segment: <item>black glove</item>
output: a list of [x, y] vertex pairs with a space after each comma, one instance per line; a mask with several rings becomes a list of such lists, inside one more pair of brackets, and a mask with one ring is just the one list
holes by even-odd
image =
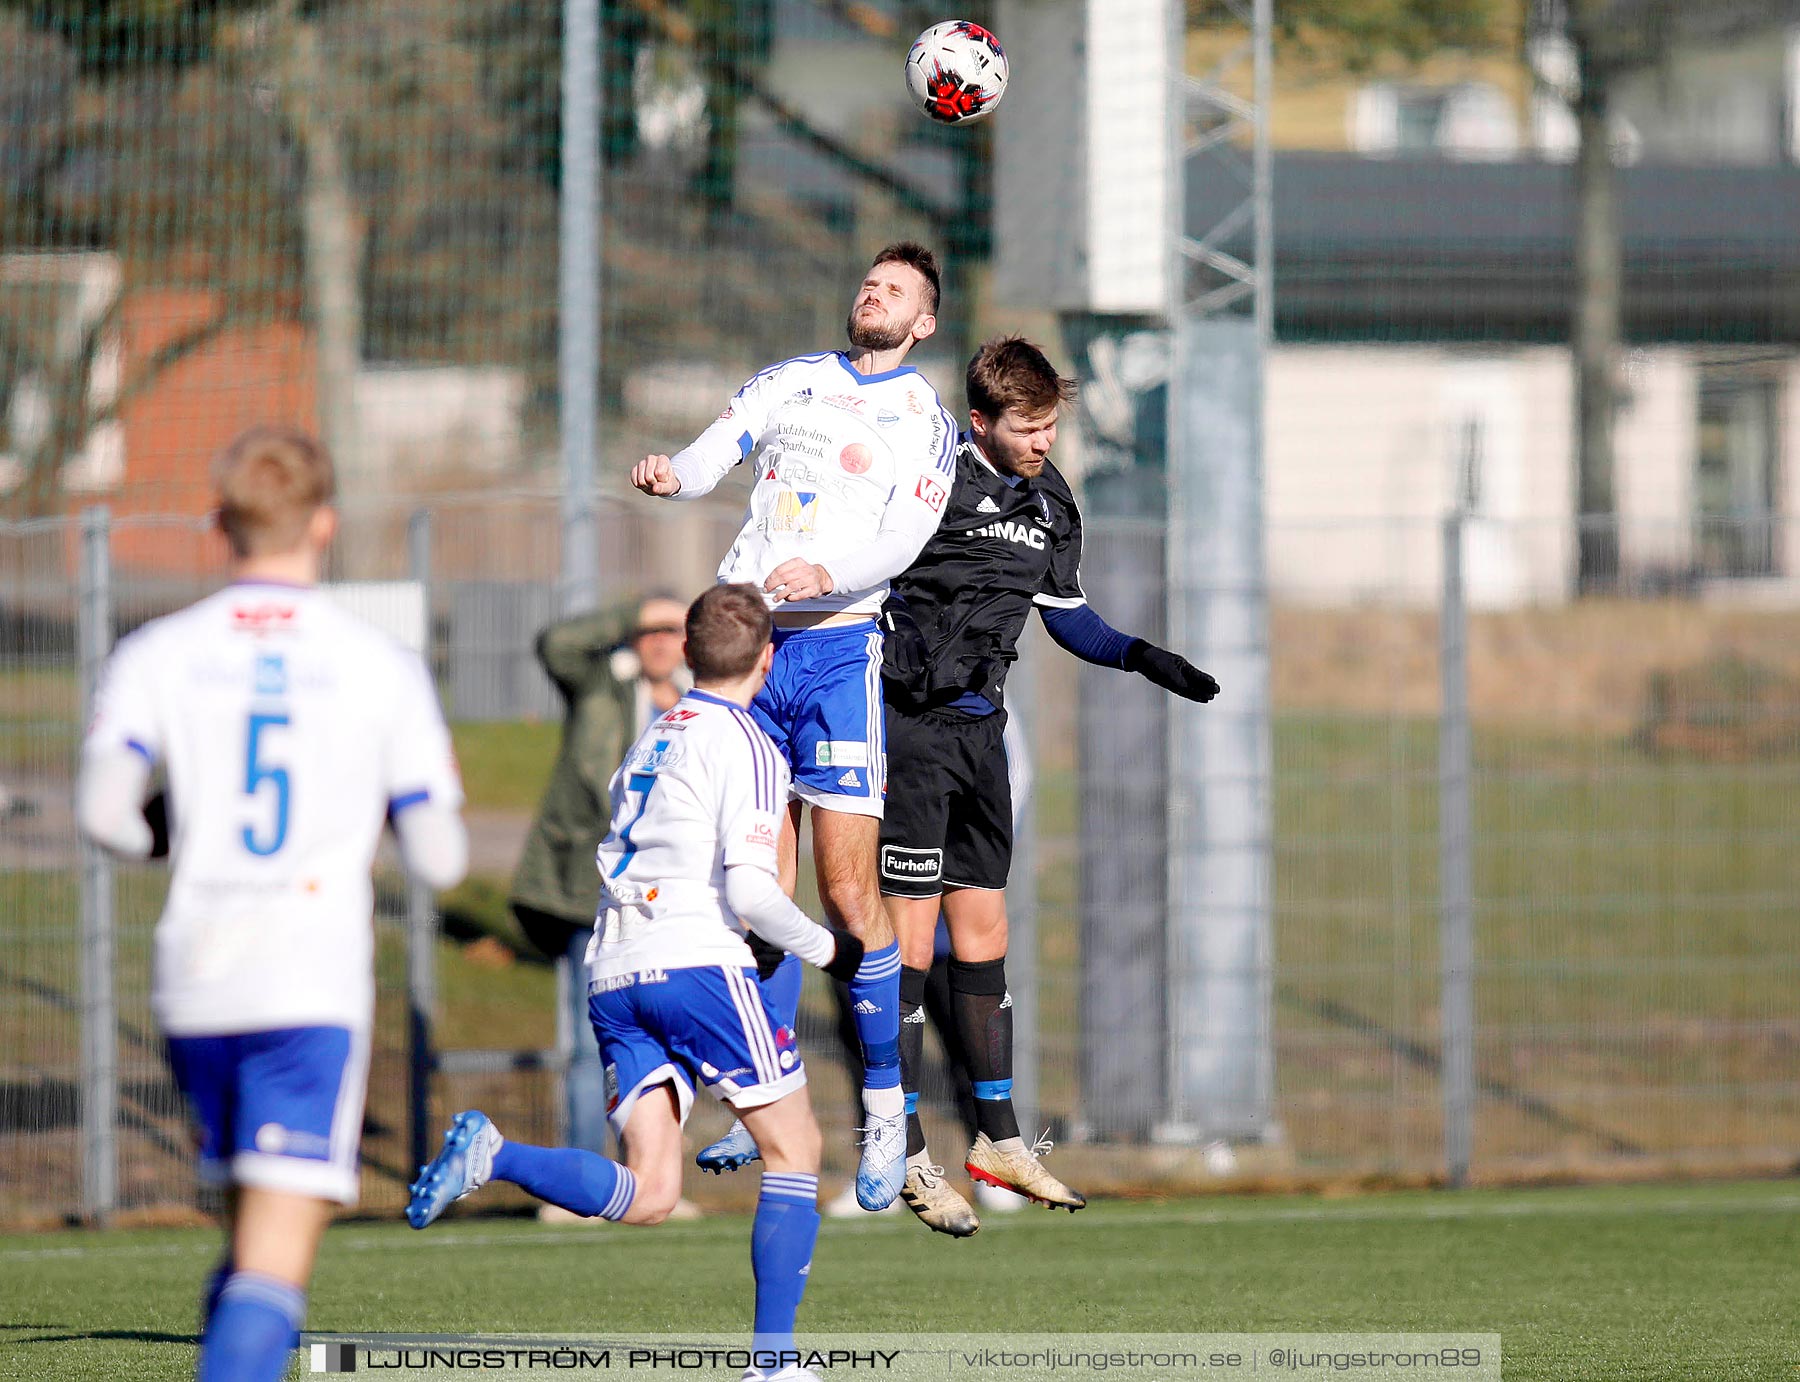
[[822, 967], [823, 971], [834, 979], [846, 983], [853, 980], [861, 965], [865, 951], [864, 943], [849, 931], [830, 927], [835, 943], [833, 958]]
[[166, 792], [158, 791], [143, 807], [142, 814], [151, 831], [152, 841], [148, 857], [152, 859], [166, 858], [170, 850], [170, 840], [167, 813], [167, 801]]
[[759, 980], [765, 982], [771, 977], [786, 955], [785, 951], [751, 932], [746, 938], [756, 963]]
[[1125, 669], [1142, 675], [1154, 685], [1187, 699], [1203, 703], [1211, 701], [1220, 691], [1219, 683], [1210, 675], [1194, 666], [1179, 655], [1140, 639], [1133, 643], [1125, 657]]

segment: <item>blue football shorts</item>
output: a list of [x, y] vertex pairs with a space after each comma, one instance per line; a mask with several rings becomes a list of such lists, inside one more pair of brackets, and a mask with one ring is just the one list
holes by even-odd
[[311, 1026], [235, 1034], [170, 1037], [166, 1045], [175, 1080], [187, 1103], [199, 1135], [199, 1173], [203, 1184], [256, 1186], [354, 1205], [358, 1199], [359, 1153], [369, 1061], [369, 1034], [335, 1026]]
[[879, 818], [883, 813], [885, 786], [884, 712], [881, 695], [882, 635], [874, 622], [818, 629], [774, 630], [775, 653], [770, 676], [749, 710], [789, 762], [794, 796], [816, 807]]
[[674, 1085], [683, 1124], [691, 1111], [696, 1088], [704, 1088], [736, 1111], [767, 1105], [806, 1084], [793, 1030], [779, 1025], [763, 1000], [755, 968], [714, 965], [675, 969], [648, 969], [590, 981], [589, 1011], [605, 1072], [608, 1116], [615, 1130], [622, 1133], [640, 1094], [665, 1082]]

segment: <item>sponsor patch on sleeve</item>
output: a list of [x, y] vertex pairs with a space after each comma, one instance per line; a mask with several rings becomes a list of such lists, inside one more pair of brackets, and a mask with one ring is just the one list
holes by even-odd
[[915, 490], [915, 496], [921, 500], [935, 513], [941, 513], [947, 494], [945, 489], [930, 478], [921, 476], [918, 481]]

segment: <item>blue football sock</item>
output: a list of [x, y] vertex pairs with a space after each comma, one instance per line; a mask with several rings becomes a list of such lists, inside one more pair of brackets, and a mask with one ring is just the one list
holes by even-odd
[[624, 1166], [599, 1154], [576, 1148], [545, 1148], [506, 1140], [494, 1157], [491, 1178], [514, 1183], [538, 1198], [586, 1217], [599, 1217], [614, 1221], [622, 1219], [634, 1200], [637, 1186], [634, 1174]]
[[868, 952], [849, 986], [855, 1023], [864, 1054], [864, 1089], [899, 1089], [901, 1083], [900, 1038], [900, 981], [901, 965], [898, 945], [896, 941], [879, 950]]
[[[793, 1350], [796, 1315], [806, 1286], [820, 1221], [816, 1206], [818, 1179], [814, 1174], [764, 1172], [753, 1228], [751, 1252], [756, 1291], [753, 1350], [758, 1354]], [[764, 1371], [775, 1371], [778, 1365], [762, 1367]]]
[[290, 1355], [305, 1315], [306, 1294], [297, 1287], [261, 1273], [237, 1271], [226, 1280], [202, 1340], [197, 1382], [278, 1382], [287, 1372]]
[[760, 988], [767, 1008], [777, 1027], [784, 1026], [795, 1032], [804, 971], [800, 960], [790, 953], [785, 956], [772, 974], [765, 980], [760, 981]]
[[225, 1285], [235, 1270], [228, 1247], [208, 1278], [203, 1298], [201, 1321], [202, 1334], [210, 1323], [219, 1303], [219, 1299]]

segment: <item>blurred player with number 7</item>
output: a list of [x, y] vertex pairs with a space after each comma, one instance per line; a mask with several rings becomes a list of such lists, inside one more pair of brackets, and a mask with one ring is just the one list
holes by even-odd
[[757, 1138], [766, 1162], [752, 1235], [757, 1359], [747, 1378], [812, 1378], [792, 1356], [795, 1318], [807, 1281], [820, 1218], [816, 1205], [821, 1146], [800, 1057], [765, 1005], [746, 936], [753, 933], [844, 980], [858, 972], [865, 948], [850, 932], [824, 929], [802, 914], [779, 888], [777, 846], [789, 777], [772, 744], [744, 709], [766, 679], [773, 655], [770, 618], [757, 588], [736, 583], [710, 588], [687, 611], [685, 653], [696, 687], [652, 723], [630, 750], [610, 783], [612, 830], [599, 847], [600, 910], [587, 953], [589, 1010], [605, 1069], [610, 1117], [623, 1146], [624, 1163], [582, 1149], [544, 1147], [508, 1141], [478, 1109], [457, 1115], [440, 1153], [414, 1184], [408, 1220], [422, 1230], [455, 1201], [492, 1179], [509, 1182], [576, 1214], [630, 1224], [660, 1224], [678, 1201], [683, 1166], [682, 1131], [698, 1088], [706, 1089], [737, 1112]]

